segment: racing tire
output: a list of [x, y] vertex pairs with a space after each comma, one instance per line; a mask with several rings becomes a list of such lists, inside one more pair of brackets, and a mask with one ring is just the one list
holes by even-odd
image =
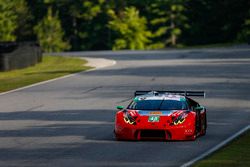
[[[195, 118], [195, 122], [194, 127], [195, 127], [194, 130], [195, 134], [194, 132], [193, 140], [194, 140], [201, 135], [202, 128], [201, 125], [201, 120], [200, 115], [197, 114]], [[199, 120], [198, 118], [199, 115]]]
[[205, 120], [204, 121], [201, 129], [202, 131], [201, 135], [204, 136], [206, 134], [207, 124], [207, 118], [205, 113], [205, 119], [204, 117]]
[[114, 129], [113, 134], [113, 136], [114, 140], [119, 141], [121, 140], [117, 135]]

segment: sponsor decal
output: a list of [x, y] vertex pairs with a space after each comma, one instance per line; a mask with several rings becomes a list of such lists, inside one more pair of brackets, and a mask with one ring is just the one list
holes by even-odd
[[163, 113], [159, 111], [153, 111], [148, 114], [157, 115], [161, 115]]
[[185, 129], [185, 134], [189, 134], [194, 132], [193, 131], [192, 129]]
[[[138, 114], [142, 116], [156, 115], [167, 116], [171, 115], [174, 111], [175, 113], [175, 110], [160, 111], [156, 111], [144, 110], [137, 110]], [[155, 112], [157, 113], [154, 113]]]

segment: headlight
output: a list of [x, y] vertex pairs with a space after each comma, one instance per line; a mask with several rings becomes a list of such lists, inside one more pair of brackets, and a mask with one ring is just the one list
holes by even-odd
[[188, 113], [184, 112], [182, 113], [178, 116], [173, 118], [173, 122], [170, 124], [174, 125], [178, 125], [181, 124], [185, 122], [186, 118], [188, 115]]
[[129, 124], [134, 125], [137, 123], [135, 121], [136, 119], [135, 115], [134, 117], [127, 111], [125, 111], [123, 115], [124, 117], [124, 121]]

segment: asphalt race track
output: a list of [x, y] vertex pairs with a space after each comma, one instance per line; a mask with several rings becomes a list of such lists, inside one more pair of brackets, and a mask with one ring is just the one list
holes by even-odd
[[[203, 153], [234, 134], [250, 123], [250, 47], [243, 48], [202, 49], [159, 51], [124, 52], [72, 53], [63, 53], [67, 55], [101, 57], [117, 60], [117, 64], [110, 67], [78, 74], [73, 76], [0, 96], [0, 166], [67, 166], [71, 167], [80, 166], [115, 166], [124, 167], [139, 166], [143, 167], [160, 166], [179, 166]], [[207, 135], [199, 138], [195, 141], [174, 142], [154, 141], [115, 141], [113, 137], [114, 117], [116, 111], [115, 106], [120, 105], [126, 105], [132, 97], [135, 90], [205, 90], [207, 94], [206, 99], [196, 99], [208, 108], [208, 126]]]

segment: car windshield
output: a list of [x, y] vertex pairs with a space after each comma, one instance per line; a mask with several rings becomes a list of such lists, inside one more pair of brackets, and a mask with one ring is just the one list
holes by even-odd
[[138, 101], [133, 101], [128, 107], [128, 109], [141, 110], [186, 110], [188, 108], [187, 105], [186, 101], [170, 100], [142, 100]]

